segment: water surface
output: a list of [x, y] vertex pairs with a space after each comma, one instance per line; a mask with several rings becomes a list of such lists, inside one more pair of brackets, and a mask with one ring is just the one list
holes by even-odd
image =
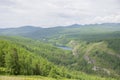
[[57, 47], [65, 50], [72, 50], [72, 48], [65, 46], [61, 46]]

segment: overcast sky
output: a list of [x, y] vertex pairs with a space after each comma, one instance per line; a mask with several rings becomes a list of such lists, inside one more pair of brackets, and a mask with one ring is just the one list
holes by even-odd
[[120, 22], [120, 0], [0, 0], [0, 28], [5, 27], [17, 27], [27, 25], [31, 25], [45, 27], [50, 27], [63, 25], [78, 24], [87, 24], [112, 22]]

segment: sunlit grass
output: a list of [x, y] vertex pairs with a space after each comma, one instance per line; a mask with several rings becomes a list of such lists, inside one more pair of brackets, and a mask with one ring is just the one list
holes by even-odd
[[57, 80], [52, 78], [47, 77], [37, 76], [0, 76], [0, 80]]

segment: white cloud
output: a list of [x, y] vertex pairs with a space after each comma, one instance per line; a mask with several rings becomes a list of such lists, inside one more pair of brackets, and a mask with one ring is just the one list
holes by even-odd
[[68, 25], [76, 23], [81, 24], [96, 23], [113, 22], [120, 22], [120, 1], [118, 0], [0, 0], [0, 27], [15, 27], [17, 26], [28, 25], [43, 26], [48, 27], [60, 25]]
[[92, 24], [97, 23], [112, 23], [110, 22], [115, 23], [120, 21], [120, 15], [110, 15], [108, 16], [98, 16], [90, 20], [88, 19], [86, 19], [82, 22], [85, 23], [83, 22], [88, 22], [89, 24], [92, 23]]

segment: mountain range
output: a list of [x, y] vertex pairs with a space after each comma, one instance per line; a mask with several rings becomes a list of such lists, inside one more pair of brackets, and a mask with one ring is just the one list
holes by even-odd
[[[53, 37], [64, 37], [62, 36], [69, 37], [69, 36], [72, 37], [70, 36], [77, 38], [79, 35], [79, 38], [84, 39], [86, 39], [82, 36], [86, 36], [86, 37], [91, 34], [96, 35], [94, 36], [101, 34], [102, 32], [102, 34], [106, 33], [104, 34], [109, 35], [110, 33], [111, 36], [111, 33], [118, 34], [119, 37], [119, 33], [118, 33], [120, 30], [120, 23], [104, 23], [102, 24], [95, 24], [83, 25], [75, 24], [67, 26], [60, 26], [49, 28], [45, 28], [30, 26], [26, 26], [15, 28], [8, 28], [0, 29], [0, 33], [1, 35], [14, 36], [20, 36], [36, 39], [41, 39], [45, 38], [45, 39]], [[107, 34], [108, 32], [109, 34]]]

